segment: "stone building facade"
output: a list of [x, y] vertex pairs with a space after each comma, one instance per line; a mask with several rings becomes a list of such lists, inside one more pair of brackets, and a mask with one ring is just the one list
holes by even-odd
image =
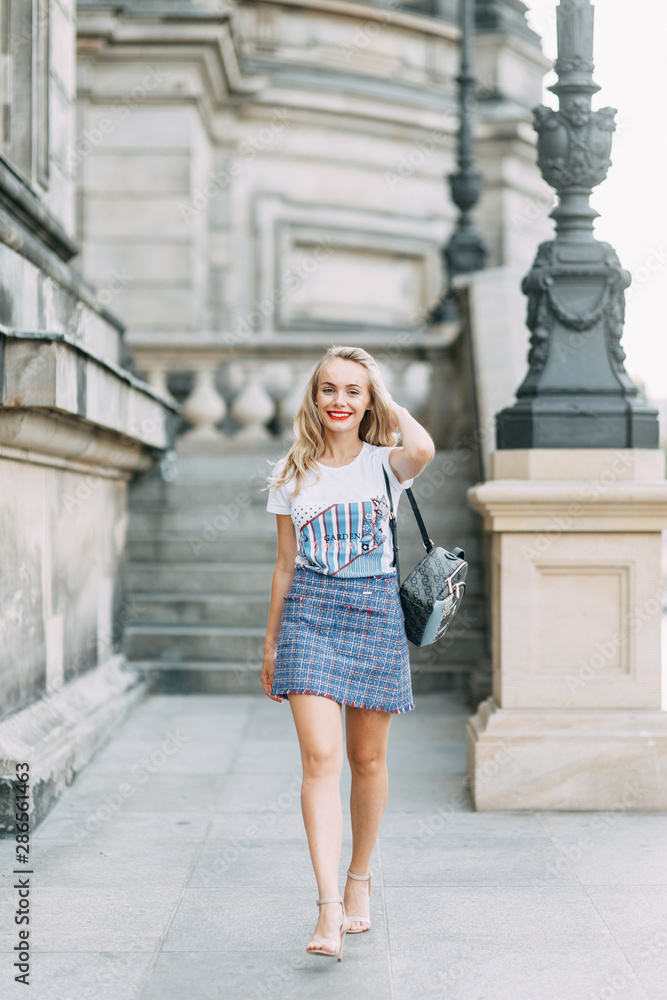
[[[287, 398], [286, 418], [298, 403], [300, 376], [323, 346], [334, 341], [360, 343], [386, 352], [388, 376], [399, 397], [416, 406], [426, 380], [416, 367], [424, 318], [439, 296], [442, 279], [441, 249], [457, 217], [445, 180], [456, 159], [458, 43], [455, 3], [383, 5], [316, 0], [305, 5], [288, 2], [109, 2], [84, 0], [78, 3], [79, 125], [73, 157], [79, 172], [80, 200], [79, 229], [84, 273], [103, 286], [113, 271], [127, 275], [113, 304], [124, 320], [137, 366], [156, 387], [168, 384], [182, 400], [188, 424], [211, 435], [217, 427], [259, 433], [275, 414], [277, 400]], [[536, 169], [530, 108], [539, 102], [546, 61], [517, 0], [477, 3], [476, 69], [479, 78], [475, 108], [478, 161], [486, 182], [476, 217], [490, 248], [489, 265], [525, 271], [548, 221], [525, 227], [521, 221], [547, 190]], [[392, 365], [387, 348], [401, 339], [400, 360]], [[265, 367], [269, 361], [288, 359], [289, 367]]]
[[75, 236], [76, 177], [68, 164], [67, 151], [75, 142], [75, 7], [70, 0], [30, 3], [2, 0], [0, 7], [0, 53], [3, 87], [0, 97], [0, 499], [2, 534], [0, 595], [0, 830], [11, 826], [15, 805], [12, 792], [17, 761], [29, 761], [34, 820], [41, 818], [139, 693], [136, 676], [124, 670], [120, 642], [124, 618], [122, 588], [128, 481], [137, 470], [150, 468], [169, 443], [169, 403], [123, 366], [123, 323], [107, 307], [110, 285], [96, 292], [72, 264], [79, 248]]

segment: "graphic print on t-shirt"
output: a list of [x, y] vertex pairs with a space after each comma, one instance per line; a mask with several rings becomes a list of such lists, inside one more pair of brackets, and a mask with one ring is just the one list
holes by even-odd
[[301, 525], [298, 546], [298, 552], [312, 567], [328, 574], [346, 577], [380, 574], [383, 546], [386, 539], [382, 523], [389, 510], [387, 499], [383, 496], [368, 500], [334, 504]]

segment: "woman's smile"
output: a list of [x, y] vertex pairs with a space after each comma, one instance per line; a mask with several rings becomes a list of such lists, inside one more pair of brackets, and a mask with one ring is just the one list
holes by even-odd
[[327, 414], [333, 419], [338, 420], [344, 420], [353, 414], [349, 411], [333, 410], [326, 410]]

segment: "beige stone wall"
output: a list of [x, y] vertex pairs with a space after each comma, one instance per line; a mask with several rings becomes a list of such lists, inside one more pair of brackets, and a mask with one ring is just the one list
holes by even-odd
[[124, 619], [120, 577], [124, 548], [126, 520], [126, 481], [103, 476], [94, 470], [60, 468], [36, 462], [24, 462], [0, 457], [0, 502], [4, 525], [11, 524], [13, 529], [4, 536], [2, 573], [0, 577], [0, 605], [3, 609], [0, 635], [3, 693], [1, 718], [25, 707], [41, 695], [51, 693], [82, 672], [106, 660], [118, 646]]
[[4, 125], [0, 137], [0, 153], [39, 196], [51, 215], [69, 235], [74, 233], [75, 175], [68, 164], [68, 151], [74, 141], [75, 122], [72, 114], [75, 97], [75, 0], [2, 0], [2, 29], [5, 36], [2, 46], [3, 91], [1, 95]]
[[49, 169], [48, 184], [44, 189], [43, 199], [48, 208], [73, 237], [75, 231], [75, 185], [76, 175], [71, 162], [71, 149], [75, 141], [76, 118], [73, 113], [76, 96], [76, 4], [75, 0], [49, 0], [49, 101], [48, 127], [49, 137]]
[[168, 444], [168, 403], [123, 367], [122, 326], [112, 308], [123, 278], [112, 273], [97, 291], [75, 269], [75, 180], [77, 164], [75, 113], [75, 0], [0, 0], [0, 311], [0, 522], [2, 526], [2, 556], [0, 560], [0, 833], [14, 833], [16, 761], [29, 762], [31, 779], [30, 812], [33, 829], [144, 689], [137, 676], [126, 668], [121, 648], [122, 630], [132, 612], [123, 604], [122, 579], [127, 515], [127, 485], [134, 471], [149, 468]]

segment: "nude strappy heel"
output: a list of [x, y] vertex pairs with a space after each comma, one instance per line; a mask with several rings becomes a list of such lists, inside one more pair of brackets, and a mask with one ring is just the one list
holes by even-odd
[[342, 957], [345, 934], [349, 931], [350, 920], [345, 913], [343, 901], [341, 897], [329, 897], [331, 898], [318, 899], [317, 902], [319, 908], [322, 904], [340, 902], [342, 909], [342, 921], [340, 927], [340, 942], [338, 952], [326, 950], [322, 948], [310, 948], [306, 947], [306, 951], [310, 954], [332, 957], [337, 957], [338, 961], [342, 961]]
[[[366, 917], [354, 915], [348, 915], [349, 923], [358, 922], [366, 925], [357, 930], [349, 930], [348, 933], [361, 933], [370, 929], [371, 923], [370, 917]], [[349, 868], [346, 873], [351, 879], [359, 881], [368, 881], [369, 887], [369, 899], [370, 901], [372, 871], [363, 876], [352, 873]]]

